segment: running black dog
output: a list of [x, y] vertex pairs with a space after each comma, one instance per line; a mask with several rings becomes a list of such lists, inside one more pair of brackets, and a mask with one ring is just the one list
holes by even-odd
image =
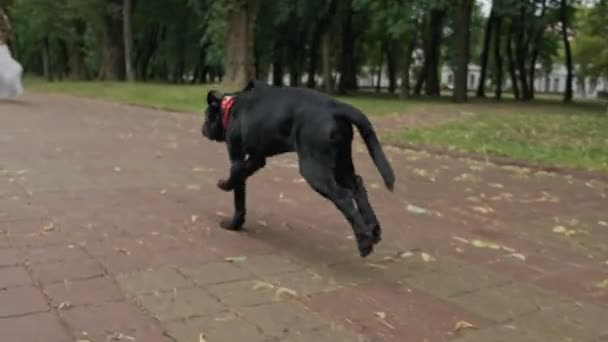
[[287, 152], [296, 152], [299, 158], [300, 173], [314, 190], [335, 204], [351, 224], [356, 237], [360, 256], [365, 257], [373, 251], [373, 245], [381, 241], [381, 227], [368, 200], [362, 178], [355, 173], [352, 157], [353, 124], [358, 128], [370, 154], [388, 189], [392, 191], [395, 179], [394, 174], [370, 122], [365, 115], [355, 108], [316, 91], [289, 87], [275, 87], [251, 80], [242, 91], [230, 94], [223, 94], [218, 91], [210, 91], [207, 96], [208, 105], [201, 133], [208, 139], [227, 143], [231, 165], [229, 178], [218, 182], [218, 187], [225, 191], [234, 191], [235, 212], [231, 221], [221, 222], [224, 229], [241, 230], [245, 220], [245, 186], [247, 178], [265, 166], [267, 157]]

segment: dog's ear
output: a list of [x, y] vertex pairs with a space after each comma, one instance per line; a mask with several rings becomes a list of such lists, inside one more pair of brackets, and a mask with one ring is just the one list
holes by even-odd
[[223, 98], [223, 94], [220, 92], [216, 90], [212, 90], [208, 92], [207, 97], [207, 102], [209, 106], [218, 106], [220, 105]]

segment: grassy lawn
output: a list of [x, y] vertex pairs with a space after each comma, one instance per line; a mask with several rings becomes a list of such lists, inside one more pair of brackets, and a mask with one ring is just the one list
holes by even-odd
[[[417, 115], [423, 119], [426, 113], [444, 114], [467, 113], [464, 119], [453, 121], [428, 128], [415, 128], [404, 131], [395, 126], [395, 132], [388, 137], [389, 141], [395, 139], [415, 144], [451, 148], [468, 152], [500, 156], [546, 164], [569, 166], [608, 171], [608, 117], [602, 104], [595, 102], [587, 102], [564, 106], [560, 101], [546, 99], [524, 104], [511, 101], [496, 103], [490, 100], [477, 100], [467, 104], [456, 105], [445, 99], [437, 100], [418, 100], [402, 101], [386, 96], [359, 95], [339, 98], [363, 110], [367, 115], [380, 116], [390, 114]], [[211, 87], [196, 85], [138, 84], [87, 82], [63, 82], [49, 83], [34, 79], [26, 79], [25, 88], [37, 91], [61, 93], [189, 112], [200, 113], [204, 106], [205, 94]]]
[[[201, 85], [181, 85], [146, 83], [138, 83], [132, 84], [116, 82], [56, 82], [50, 83], [36, 79], [25, 79], [25, 88], [38, 91], [61, 93], [99, 99], [106, 99], [123, 103], [136, 104], [180, 111], [199, 113], [204, 109], [207, 91], [213, 88], [223, 90], [219, 86]], [[370, 115], [377, 116], [404, 112], [410, 104], [396, 99], [384, 99], [380, 100], [370, 97], [350, 97], [341, 99], [360, 109]]]
[[394, 138], [418, 144], [451, 148], [463, 151], [511, 158], [536, 162], [543, 164], [567, 166], [608, 171], [608, 117], [603, 106], [596, 104], [565, 105], [548, 102], [544, 104], [519, 104], [481, 105], [476, 108], [474, 115], [464, 120], [456, 121], [425, 129], [416, 129], [397, 134]]

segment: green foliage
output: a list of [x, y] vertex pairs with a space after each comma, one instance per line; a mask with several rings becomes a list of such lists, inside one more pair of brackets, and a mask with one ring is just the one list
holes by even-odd
[[580, 23], [580, 29], [574, 42], [574, 57], [580, 66], [580, 72], [584, 75], [597, 77], [602, 76], [608, 76], [608, 45], [605, 38], [608, 37], [608, 0], [598, 0], [592, 8], [588, 8], [581, 10], [577, 21]]

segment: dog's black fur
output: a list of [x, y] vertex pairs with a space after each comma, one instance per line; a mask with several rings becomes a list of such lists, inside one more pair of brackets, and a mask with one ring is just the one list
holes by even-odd
[[220, 223], [223, 228], [240, 231], [245, 221], [245, 189], [246, 179], [265, 166], [267, 157], [287, 152], [295, 151], [298, 155], [301, 174], [313, 189], [336, 205], [351, 224], [356, 237], [360, 254], [363, 258], [373, 252], [373, 245], [381, 240], [381, 227], [368, 200], [362, 178], [355, 173], [352, 158], [353, 124], [357, 127], [388, 189], [392, 191], [395, 179], [393, 171], [383, 151], [371, 124], [365, 115], [355, 108], [316, 91], [298, 88], [269, 86], [252, 80], [242, 91], [231, 94], [235, 99], [226, 129], [222, 126], [222, 99], [228, 95], [212, 90], [207, 95], [208, 106], [206, 110], [202, 133], [206, 138], [220, 142], [226, 142], [231, 164], [229, 178], [218, 182], [218, 187], [225, 191], [234, 191], [235, 212], [232, 220]]

